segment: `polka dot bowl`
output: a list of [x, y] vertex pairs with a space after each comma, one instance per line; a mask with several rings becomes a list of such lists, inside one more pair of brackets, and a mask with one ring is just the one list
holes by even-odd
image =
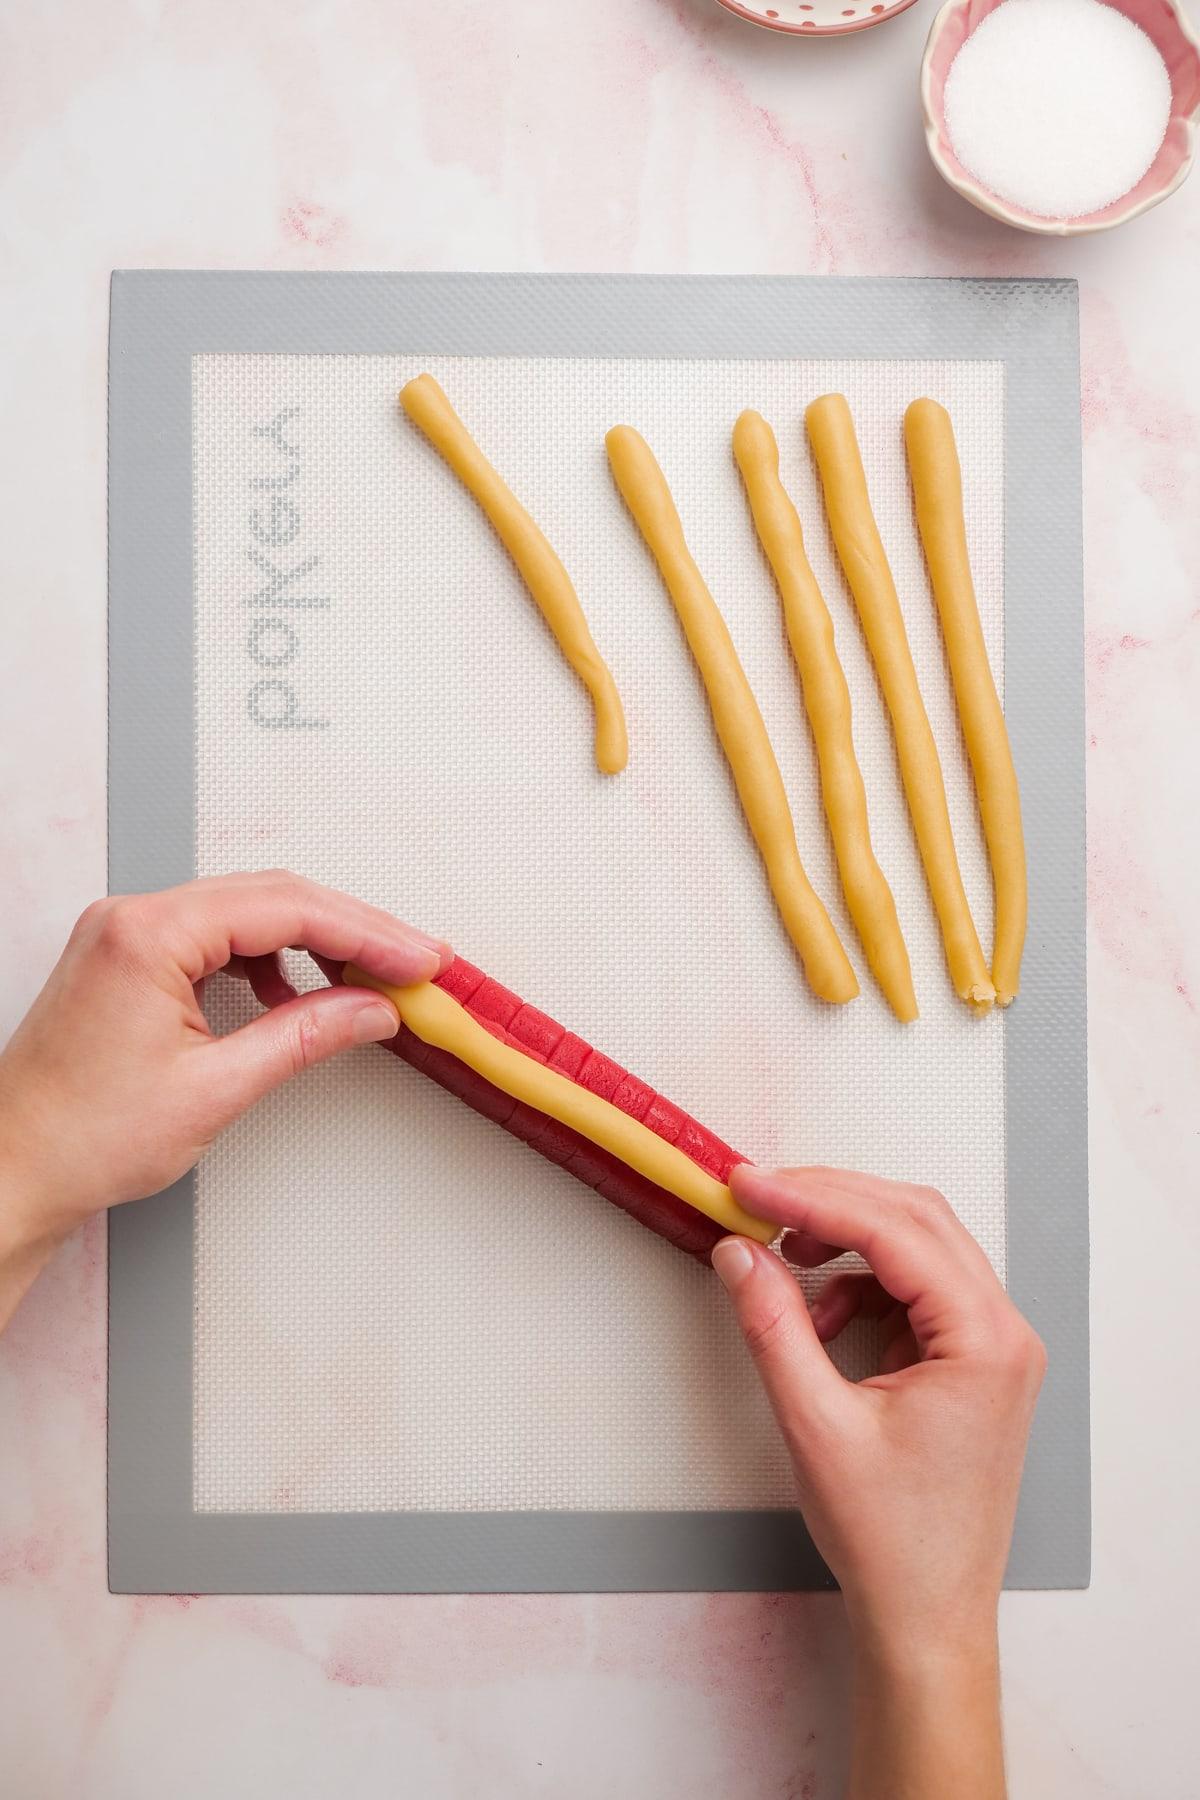
[[983, 212], [1025, 231], [1056, 236], [1074, 236], [1106, 230], [1140, 214], [1167, 198], [1183, 181], [1194, 161], [1200, 105], [1200, 44], [1175, 0], [1107, 0], [1146, 32], [1161, 54], [1170, 75], [1172, 98], [1167, 134], [1150, 169], [1131, 191], [1098, 211], [1066, 219], [1040, 216], [999, 198], [968, 172], [955, 155], [945, 123], [944, 92], [949, 69], [964, 41], [1003, 0], [948, 0], [933, 21], [922, 64], [921, 95], [929, 153], [936, 168], [950, 186]]
[[778, 32], [800, 36], [829, 36], [861, 31], [906, 11], [916, 0], [854, 0], [812, 0], [806, 4], [798, 0], [772, 0], [769, 5], [763, 0], [717, 0], [718, 4], [737, 16], [754, 24]]

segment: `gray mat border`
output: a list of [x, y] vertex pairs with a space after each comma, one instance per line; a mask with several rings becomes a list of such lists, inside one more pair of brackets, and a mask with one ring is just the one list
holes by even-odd
[[[158, 889], [194, 875], [191, 355], [203, 352], [380, 353], [751, 358], [1003, 358], [1007, 387], [1006, 574], [1008, 719], [1019, 769], [1039, 771], [1022, 785], [1031, 864], [1031, 929], [1022, 999], [1006, 1020], [1009, 1290], [1047, 1343], [1051, 1363], [1031, 1443], [1006, 1585], [1024, 1588], [1087, 1586], [1090, 1562], [1082, 577], [1077, 287], [1073, 281], [717, 277], [136, 272], [114, 273], [111, 304], [109, 445], [110, 557], [109, 875], [111, 892]], [[109, 1582], [113, 1592], [747, 1591], [830, 1587], [831, 1579], [793, 1513], [200, 1515], [192, 1511], [193, 1180], [189, 1177], [155, 1200], [115, 1210], [109, 1228]]]

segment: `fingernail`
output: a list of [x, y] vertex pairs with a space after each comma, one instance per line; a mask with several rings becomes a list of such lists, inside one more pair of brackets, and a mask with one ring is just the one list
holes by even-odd
[[729, 1179], [729, 1184], [734, 1190], [763, 1191], [768, 1189], [774, 1184], [771, 1172], [750, 1163], [741, 1163], [734, 1166]]
[[384, 1003], [373, 1003], [362, 1008], [355, 1014], [351, 1027], [351, 1037], [356, 1044], [378, 1043], [394, 1037], [398, 1031], [400, 1022], [397, 1013], [391, 1006]]
[[411, 947], [414, 953], [415, 968], [412, 975], [415, 980], [431, 981], [437, 978], [448, 965], [448, 961], [431, 945], [414, 943]]
[[729, 1184], [735, 1193], [741, 1193], [748, 1210], [755, 1211], [755, 1200], [770, 1205], [779, 1206], [801, 1199], [821, 1183], [817, 1172], [799, 1168], [771, 1169], [751, 1164], [738, 1164], [731, 1172]]
[[432, 951], [438, 960], [438, 973], [447, 968], [454, 957], [454, 952], [445, 941], [410, 927], [406, 927], [406, 936], [411, 943]]
[[711, 1255], [712, 1266], [727, 1290], [733, 1292], [745, 1281], [754, 1269], [754, 1256], [745, 1241], [734, 1236], [726, 1236], [714, 1246]]

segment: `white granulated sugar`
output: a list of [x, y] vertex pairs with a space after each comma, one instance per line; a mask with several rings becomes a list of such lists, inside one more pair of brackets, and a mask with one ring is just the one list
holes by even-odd
[[1130, 19], [1099, 0], [1005, 0], [966, 40], [951, 66], [945, 85], [944, 110], [949, 138], [962, 165], [997, 197], [1041, 216], [1066, 219], [1097, 211], [1129, 192], [1149, 169], [1166, 134], [1171, 104], [1170, 78], [1162, 57], [1150, 38]]

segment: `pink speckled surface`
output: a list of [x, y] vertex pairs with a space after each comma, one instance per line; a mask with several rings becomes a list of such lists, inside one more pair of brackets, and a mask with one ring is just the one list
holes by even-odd
[[[1200, 609], [1200, 367], [1193, 328], [1200, 297], [1200, 181], [1116, 234], [1066, 243], [1018, 235], [969, 208], [937, 178], [923, 146], [915, 81], [930, 9], [924, 2], [878, 31], [812, 45], [752, 29], [704, 0], [612, 0], [604, 7], [363, 0], [356, 8], [201, 0], [187, 7], [49, 0], [6, 33], [7, 103], [0, 117], [0, 207], [6, 225], [3, 653], [0, 662], [0, 879], [8, 936], [0, 987], [0, 1030], [7, 1030], [39, 983], [75, 913], [104, 886], [104, 433], [107, 276], [112, 266], [486, 267], [1078, 275], [1083, 303], [1087, 551], [1094, 1260], [1095, 1580], [1089, 1594], [1008, 1596], [1002, 1618], [1013, 1795], [1041, 1800], [1185, 1800], [1196, 1792], [1190, 1734], [1196, 1657], [1199, 1375], [1193, 1321], [1200, 1257], [1197, 1091], [1200, 1086], [1200, 838], [1194, 821]], [[844, 1772], [846, 1647], [835, 1598], [139, 1599], [107, 1596], [103, 1568], [104, 1233], [93, 1226], [63, 1252], [0, 1344], [0, 1762], [13, 1800], [308, 1800], [333, 1794], [737, 1800], [833, 1800]]]

